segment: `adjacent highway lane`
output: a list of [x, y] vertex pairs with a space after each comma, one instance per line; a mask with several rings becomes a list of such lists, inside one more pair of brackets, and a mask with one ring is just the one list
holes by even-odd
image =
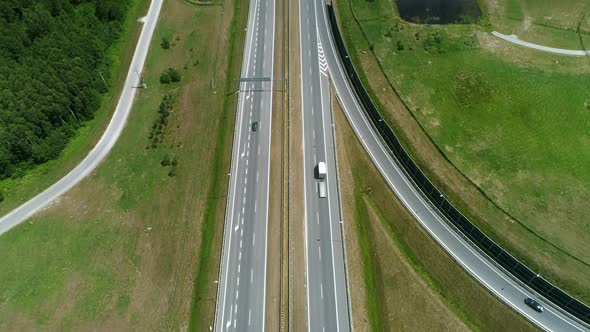
[[270, 150], [273, 76], [274, 35], [275, 27], [275, 0], [251, 0], [250, 4], [246, 38], [244, 48], [238, 105], [235, 128], [229, 191], [227, 201], [222, 258], [216, 308], [215, 331], [264, 331], [267, 258], [267, 244]]
[[0, 235], [27, 219], [46, 206], [55, 199], [66, 192], [94, 170], [107, 155], [110, 151], [119, 137], [125, 125], [137, 91], [136, 87], [140, 84], [138, 74], [142, 71], [159, 15], [163, 0], [152, 0], [147, 16], [141, 20], [144, 25], [141, 32], [119, 101], [111, 120], [103, 135], [97, 144], [81, 162], [63, 178], [30, 200], [23, 204], [0, 219]]
[[478, 250], [455, 230], [446, 223], [441, 215], [431, 207], [393, 158], [366, 117], [354, 93], [338, 57], [338, 53], [332, 38], [325, 1], [315, 1], [318, 12], [323, 14], [318, 15], [320, 37], [337, 95], [347, 117], [360, 141], [383, 176], [390, 187], [400, 199], [413, 216], [446, 251], [469, 273], [492, 293], [525, 317], [543, 329], [554, 331], [586, 331], [590, 329], [546, 301], [539, 300], [546, 308], [545, 312], [537, 313], [522, 302], [528, 297], [539, 299], [531, 290], [523, 286]]
[[[303, 149], [306, 256], [306, 270], [308, 325], [309, 331], [351, 331], [350, 323], [342, 230], [342, 216], [340, 206], [336, 170], [336, 153], [334, 147], [333, 125], [327, 63], [323, 51], [322, 44], [318, 36], [316, 0], [300, 0], [299, 11], [302, 109], [303, 135]], [[327, 187], [327, 198], [320, 198], [318, 190], [319, 181], [316, 177], [316, 168], [319, 161], [327, 162], [327, 175], [325, 180]]]

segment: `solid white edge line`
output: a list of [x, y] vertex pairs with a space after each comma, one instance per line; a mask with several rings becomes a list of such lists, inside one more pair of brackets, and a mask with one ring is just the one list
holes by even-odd
[[[270, 71], [271, 83], [269, 107], [270, 108], [269, 117], [268, 142], [268, 149], [267, 154], [268, 158], [267, 169], [267, 185], [266, 194], [267, 198], [266, 207], [266, 217], [265, 244], [264, 277], [263, 306], [262, 329], [263, 332], [265, 329], [266, 297], [267, 273], [267, 261], [268, 239], [268, 232], [269, 196], [270, 168], [270, 158], [272, 119], [272, 113], [273, 107], [272, 103], [273, 97], [273, 80], [272, 78], [274, 74], [274, 54], [275, 32], [276, 28], [275, 23], [275, 0], [270, 0], [272, 5], [272, 16], [273, 20], [272, 24], [271, 55], [271, 66]], [[268, 5], [265, 13], [268, 14]]]
[[[310, 310], [309, 312], [310, 305], [309, 282], [308, 236], [307, 223], [307, 195], [306, 191], [308, 179], [307, 178], [305, 148], [305, 141], [304, 130], [305, 126], [304, 97], [303, 75], [300, 79], [301, 97], [301, 103], [302, 140], [304, 183], [303, 189], [304, 195], [304, 215], [305, 257], [305, 271], [306, 283], [305, 288], [307, 300], [307, 329], [310, 330]], [[299, 12], [299, 31], [300, 39], [299, 37], [300, 59], [300, 71], [303, 71], [303, 57], [302, 53], [303, 45], [303, 35], [302, 33], [303, 25], [301, 20], [302, 16], [302, 8], [301, 4], [302, 0], [299, 0], [299, 4], [298, 8]]]

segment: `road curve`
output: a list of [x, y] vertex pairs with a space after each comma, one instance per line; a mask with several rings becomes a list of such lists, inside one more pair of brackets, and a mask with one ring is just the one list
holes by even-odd
[[0, 235], [6, 232], [27, 219], [73, 187], [94, 170], [103, 161], [114, 145], [124, 128], [132, 107], [139, 81], [138, 73], [142, 71], [152, 38], [161, 9], [163, 0], [152, 0], [147, 16], [140, 21], [144, 23], [133, 57], [120, 98], [115, 111], [107, 128], [97, 144], [80, 163], [66, 175], [57, 182], [33, 198], [7, 214], [0, 219]]
[[564, 55], [575, 56], [590, 56], [590, 50], [575, 50], [555, 48], [524, 41], [518, 38], [518, 36], [513, 34], [507, 35], [500, 33], [494, 30], [491, 34], [506, 41], [525, 47], [542, 51], [552, 53]]
[[[471, 275], [496, 296], [520, 314], [544, 330], [555, 331], [590, 331], [589, 327], [584, 325], [548, 302], [541, 299], [532, 291], [515, 280], [506, 272], [498, 266], [487, 256], [482, 253], [453, 228], [449, 226], [440, 213], [432, 208], [406, 173], [402, 170], [389, 151], [368, 119], [353, 90], [340, 59], [332, 36], [325, 1], [318, 1], [324, 13], [318, 16], [320, 31], [320, 35], [330, 72], [336, 91], [337, 96], [348, 120], [364, 148], [368, 153], [371, 159], [390, 187], [413, 216], [436, 241]], [[523, 302], [526, 297], [536, 298], [545, 308], [545, 313], [536, 313]]]

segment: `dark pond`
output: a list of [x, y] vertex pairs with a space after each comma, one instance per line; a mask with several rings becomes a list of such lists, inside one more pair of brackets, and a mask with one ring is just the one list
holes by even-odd
[[397, 0], [397, 4], [400, 15], [406, 21], [422, 24], [460, 24], [475, 23], [480, 16], [481, 12], [475, 0]]

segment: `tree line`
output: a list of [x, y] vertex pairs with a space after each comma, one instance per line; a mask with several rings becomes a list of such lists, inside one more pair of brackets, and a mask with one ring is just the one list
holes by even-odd
[[109, 87], [110, 60], [106, 52], [120, 34], [131, 0], [0, 0], [0, 179], [21, 175], [29, 168], [57, 157], [78, 128], [91, 118], [100, 105], [102, 95]]

